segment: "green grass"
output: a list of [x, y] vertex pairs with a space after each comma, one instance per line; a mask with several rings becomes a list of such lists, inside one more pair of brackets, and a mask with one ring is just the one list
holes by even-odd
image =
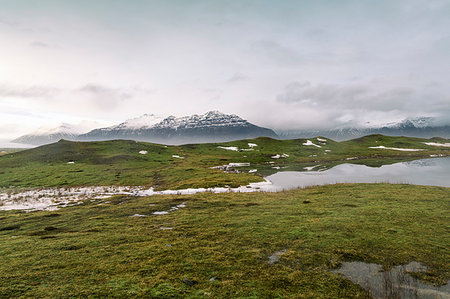
[[[152, 186], [158, 189], [181, 189], [186, 188], [228, 186], [235, 187], [262, 180], [260, 175], [267, 175], [272, 166], [296, 165], [301, 166], [327, 162], [331, 166], [346, 162], [349, 157], [353, 163], [361, 163], [374, 164], [387, 163], [404, 159], [415, 159], [432, 155], [450, 155], [450, 148], [427, 146], [422, 142], [450, 142], [449, 140], [439, 138], [427, 139], [400, 137], [390, 137], [379, 135], [372, 135], [345, 142], [336, 142], [329, 140], [323, 145], [314, 138], [310, 139], [323, 147], [303, 146], [307, 139], [285, 140], [276, 140], [268, 138], [261, 138], [213, 144], [199, 144], [176, 146], [168, 146], [139, 142], [122, 140], [98, 142], [74, 142], [64, 141], [32, 149], [10, 154], [0, 157], [0, 188], [17, 187], [27, 188], [32, 187], [76, 186], [91, 185], [129, 185]], [[224, 173], [218, 170], [209, 169], [209, 167], [226, 164], [232, 162], [250, 162], [253, 166], [262, 170], [259, 174], [237, 173]], [[409, 152], [369, 148], [369, 146], [378, 146], [423, 149], [423, 151]], [[254, 151], [231, 151], [218, 148], [218, 146], [234, 146], [247, 150], [249, 142], [258, 144]], [[272, 159], [271, 155], [287, 153], [288, 158]], [[142, 150], [149, 151], [145, 156], [138, 153]], [[185, 158], [183, 159], [173, 158], [174, 154]], [[271, 161], [276, 163], [272, 165], [266, 164]], [[69, 160], [76, 164], [68, 164]]]
[[[416, 260], [430, 268], [423, 278], [433, 283], [442, 284], [450, 278], [449, 229], [450, 188], [380, 184], [344, 184], [317, 187], [277, 193], [225, 194], [201, 194], [181, 196], [156, 196], [141, 198], [118, 196], [106, 203], [88, 201], [81, 205], [50, 212], [0, 211], [0, 297], [147, 297], [170, 298], [176, 297], [247, 298], [275, 297], [332, 298], [365, 298], [364, 290], [330, 271], [344, 261], [358, 260], [383, 264], [386, 268]], [[166, 215], [152, 216], [151, 212], [164, 210], [185, 201], [186, 207]], [[287, 249], [277, 264], [268, 264], [268, 257], [275, 252]], [[142, 218], [128, 217], [136, 213], [150, 215]], [[197, 282], [192, 286], [183, 283], [183, 279]], [[173, 227], [173, 230], [161, 230], [160, 227]], [[218, 278], [213, 282], [208, 281], [213, 277]]]

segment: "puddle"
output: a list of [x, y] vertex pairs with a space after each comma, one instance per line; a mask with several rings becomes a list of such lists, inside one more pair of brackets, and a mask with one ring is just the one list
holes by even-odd
[[332, 272], [339, 273], [343, 275], [354, 283], [358, 284], [364, 288], [373, 298], [422, 298], [426, 299], [430, 298], [441, 298], [450, 299], [450, 283], [437, 287], [432, 285], [426, 284], [411, 276], [409, 272], [425, 272], [427, 268], [416, 262], [412, 262], [408, 264], [394, 267], [389, 271], [383, 271], [381, 265], [371, 263], [357, 262], [344, 262], [340, 268]]

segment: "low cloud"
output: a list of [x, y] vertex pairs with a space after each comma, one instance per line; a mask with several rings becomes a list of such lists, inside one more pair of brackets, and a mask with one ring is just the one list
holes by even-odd
[[387, 87], [373, 86], [369, 84], [340, 85], [332, 84], [323, 84], [315, 85], [307, 81], [293, 81], [286, 85], [283, 91], [278, 94], [276, 98], [277, 102], [291, 110], [298, 111], [311, 125], [319, 127], [317, 123], [302, 112], [307, 111], [317, 111], [326, 116], [328, 126], [333, 127], [347, 124], [358, 125], [364, 125], [370, 123], [381, 123], [400, 120], [408, 117], [431, 116], [435, 117], [441, 122], [448, 122], [448, 116], [450, 112], [449, 97], [423, 88], [401, 87]]
[[133, 97], [132, 93], [121, 89], [111, 88], [102, 85], [94, 84], [88, 84], [74, 91], [77, 93], [83, 94], [91, 99], [95, 105], [101, 108], [114, 107], [120, 103], [124, 101]]
[[60, 90], [56, 88], [47, 87], [43, 86], [24, 86], [4, 85], [0, 85], [0, 98], [4, 97], [7, 98], [36, 98], [53, 97]]

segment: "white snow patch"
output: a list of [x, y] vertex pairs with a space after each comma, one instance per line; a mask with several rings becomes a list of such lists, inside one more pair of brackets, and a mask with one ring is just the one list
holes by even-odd
[[314, 166], [304, 167], [305, 170], [310, 171], [317, 167], [322, 166], [320, 165], [316, 165]]
[[168, 211], [156, 211], [158, 212], [154, 212], [151, 214], [156, 215], [165, 215], [169, 213]]
[[325, 152], [331, 152], [331, 150], [325, 150]]
[[228, 147], [218, 146], [218, 148], [219, 148], [232, 151], [239, 151], [239, 148], [237, 147]]
[[281, 156], [278, 154], [275, 155], [270, 157], [273, 159], [279, 159]]
[[428, 142], [422, 142], [425, 144], [431, 146], [447, 147], [450, 147], [450, 143], [444, 143]]
[[281, 167], [279, 166], [274, 166], [271, 168], [279, 170]]
[[174, 158], [184, 159], [185, 158], [178, 155], [172, 155], [173, 159]]
[[418, 151], [422, 151], [425, 149], [414, 149], [398, 148], [394, 148], [382, 146], [377, 146], [375, 147], [370, 147], [368, 148], [377, 149], [385, 149], [401, 151], [411, 151], [409, 152]]
[[[274, 192], [278, 190], [273, 187], [272, 183], [265, 178], [264, 181], [234, 188], [226, 187], [204, 188], [192, 188], [177, 190], [172, 190], [154, 191], [153, 188], [147, 188], [140, 186], [98, 186], [74, 188], [56, 188], [24, 190], [11, 190], [7, 192], [0, 193], [0, 210], [24, 210], [28, 211], [45, 210], [50, 211], [65, 207], [81, 204], [84, 200], [102, 199], [121, 194], [135, 196], [170, 195], [187, 195], [206, 192], [217, 193], [239, 193], [258, 192], [262, 191], [269, 192]], [[185, 203], [171, 207], [168, 211], [158, 211], [151, 213], [154, 215], [164, 215], [176, 210], [186, 207]], [[134, 217], [141, 217], [143, 216], [131, 215]], [[108, 202], [103, 202], [102, 205]]]
[[139, 150], [139, 154], [145, 155], [149, 152], [145, 150], [141, 150], [140, 152]]
[[248, 143], [248, 146], [251, 148], [256, 147], [259, 145], [252, 143]]
[[71, 161], [67, 162], [67, 164], [75, 164], [75, 162], [74, 161]]
[[130, 216], [128, 217], [147, 217], [147, 215], [139, 214], [135, 214]]
[[313, 143], [311, 140], [307, 140], [307, 142], [303, 143], [303, 145], [308, 146], [313, 146], [321, 148], [321, 146]]
[[316, 138], [319, 142], [326, 142], [327, 140], [328, 139]]
[[283, 158], [285, 158], [289, 157], [289, 155], [284, 153], [280, 156]]
[[258, 172], [257, 171], [257, 169], [252, 169], [247, 172], [252, 173]]

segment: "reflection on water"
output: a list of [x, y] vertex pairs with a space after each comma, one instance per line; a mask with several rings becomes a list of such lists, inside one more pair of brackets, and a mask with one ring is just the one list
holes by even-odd
[[362, 286], [372, 298], [450, 298], [450, 283], [438, 287], [426, 284], [410, 275], [409, 273], [426, 271], [427, 268], [416, 262], [412, 262], [407, 265], [403, 265], [394, 267], [389, 271], [382, 271], [382, 265], [360, 262], [344, 262], [341, 267], [333, 272], [342, 274], [353, 282]]
[[379, 167], [371, 167], [364, 165], [351, 164], [347, 163], [338, 165], [328, 169], [316, 167], [309, 171], [280, 171], [265, 178], [273, 183], [273, 187], [279, 190], [320, 185], [340, 183], [402, 183], [420, 185], [428, 185], [450, 187], [450, 156], [443, 158], [438, 158], [417, 160], [386, 165]]

